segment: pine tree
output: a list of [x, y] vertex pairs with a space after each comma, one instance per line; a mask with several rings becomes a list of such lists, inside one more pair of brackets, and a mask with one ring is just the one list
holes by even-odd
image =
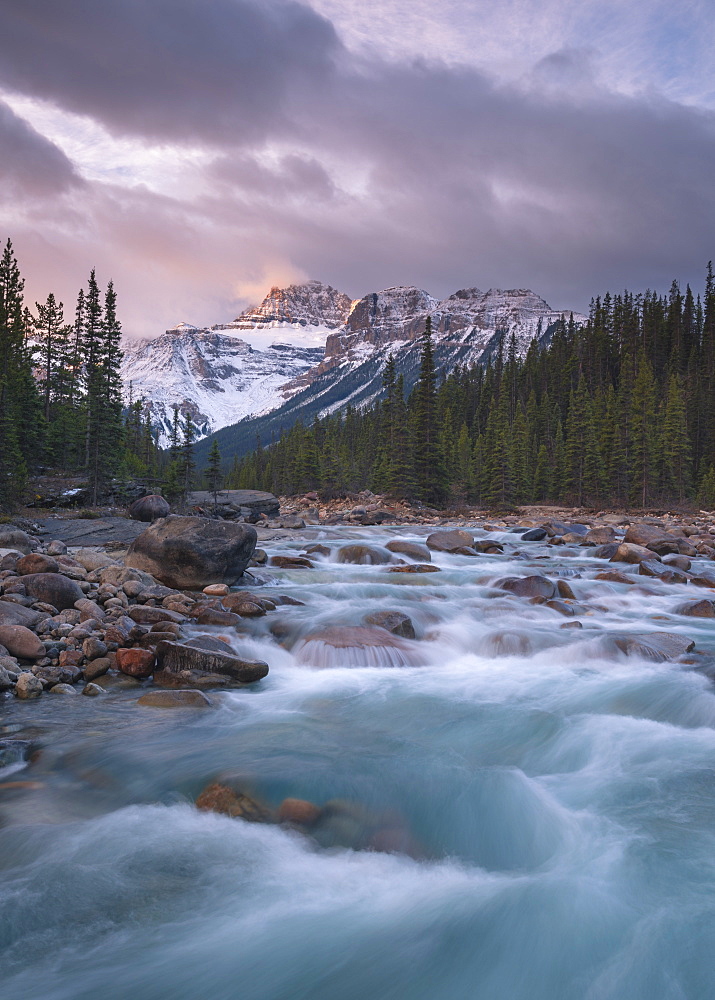
[[428, 316], [424, 333], [421, 339], [420, 375], [414, 391], [413, 425], [414, 429], [414, 461], [416, 486], [419, 497], [429, 503], [438, 503], [445, 497], [445, 477], [443, 459], [439, 445], [439, 429], [437, 423], [436, 400], [436, 375], [434, 361], [432, 339], [431, 317]]
[[195, 465], [193, 449], [196, 433], [195, 427], [191, 415], [188, 411], [184, 417], [182, 442], [181, 443], [179, 469], [181, 486], [184, 496], [189, 493], [193, 484]]
[[682, 503], [691, 487], [691, 463], [690, 444], [688, 440], [686, 406], [680, 378], [672, 374], [668, 381], [668, 389], [664, 409], [664, 417], [662, 423], [660, 492], [665, 496], [675, 496]]
[[217, 439], [214, 438], [209, 452], [207, 468], [205, 474], [208, 489], [213, 493], [214, 505], [218, 505], [218, 495], [223, 483], [223, 479], [221, 455]]

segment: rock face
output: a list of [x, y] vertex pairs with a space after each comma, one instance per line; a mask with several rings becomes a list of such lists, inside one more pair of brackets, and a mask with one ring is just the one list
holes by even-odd
[[84, 599], [84, 593], [77, 583], [63, 575], [56, 573], [39, 573], [23, 576], [21, 580], [26, 589], [27, 593], [37, 600], [51, 605], [61, 611], [74, 608], [75, 602]]
[[149, 495], [136, 500], [129, 506], [128, 511], [129, 517], [136, 521], [145, 522], [153, 522], [158, 519], [167, 516], [170, 512], [170, 507], [166, 499], [159, 495]]
[[234, 584], [242, 575], [249, 562], [257, 541], [255, 529], [249, 525], [191, 517], [169, 516], [155, 523], [134, 540], [125, 559], [126, 566], [149, 573], [168, 586], [179, 589], [200, 589], [214, 583]]

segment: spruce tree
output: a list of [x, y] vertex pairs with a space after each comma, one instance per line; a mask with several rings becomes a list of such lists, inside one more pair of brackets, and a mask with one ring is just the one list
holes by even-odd
[[218, 505], [218, 494], [223, 484], [223, 479], [221, 455], [217, 439], [214, 438], [209, 452], [207, 468], [205, 474], [208, 489], [213, 493], [214, 505]]
[[440, 450], [436, 406], [436, 375], [433, 351], [431, 317], [427, 317], [425, 329], [421, 342], [420, 374], [414, 392], [413, 423], [414, 445], [414, 461], [416, 488], [419, 498], [429, 503], [438, 503], [445, 497], [445, 478], [443, 460]]

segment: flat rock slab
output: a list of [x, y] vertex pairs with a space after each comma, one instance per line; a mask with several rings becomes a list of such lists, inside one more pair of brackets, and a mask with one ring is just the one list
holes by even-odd
[[[238, 512], [243, 507], [254, 513], [265, 513], [269, 515], [278, 515], [280, 507], [279, 501], [272, 493], [252, 490], [221, 490], [216, 493], [216, 501], [219, 506], [231, 507]], [[213, 507], [215, 503], [214, 494], [210, 491], [193, 491], [188, 494], [188, 501], [191, 506]]]
[[151, 691], [139, 698], [137, 704], [148, 707], [161, 708], [204, 708], [212, 706], [212, 702], [202, 691], [194, 689], [187, 689], [183, 690], [173, 690]]
[[59, 540], [70, 546], [82, 547], [103, 545], [109, 542], [121, 542], [129, 544], [145, 529], [146, 525], [123, 517], [106, 517], [95, 519], [49, 517], [35, 521], [46, 536], [52, 540]]

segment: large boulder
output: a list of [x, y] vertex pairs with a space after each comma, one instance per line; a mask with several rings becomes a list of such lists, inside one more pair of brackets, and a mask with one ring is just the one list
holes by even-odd
[[649, 560], [653, 560], [656, 555], [653, 551], [637, 543], [629, 543], [625, 542], [618, 545], [616, 550], [610, 558], [610, 562], [638, 563]]
[[253, 527], [246, 524], [171, 515], [154, 523], [138, 536], [131, 545], [125, 560], [126, 566], [146, 572], [168, 586], [178, 589], [200, 589], [214, 583], [234, 584], [243, 575], [256, 545], [257, 535]]
[[170, 507], [165, 498], [159, 495], [150, 495], [136, 499], [128, 508], [127, 513], [131, 519], [142, 522], [153, 522], [158, 519], [165, 517], [170, 513]]
[[20, 577], [22, 582], [26, 589], [27, 594], [39, 601], [51, 605], [60, 611], [74, 608], [75, 602], [83, 599], [85, 595], [78, 583], [59, 573], [36, 573]]

